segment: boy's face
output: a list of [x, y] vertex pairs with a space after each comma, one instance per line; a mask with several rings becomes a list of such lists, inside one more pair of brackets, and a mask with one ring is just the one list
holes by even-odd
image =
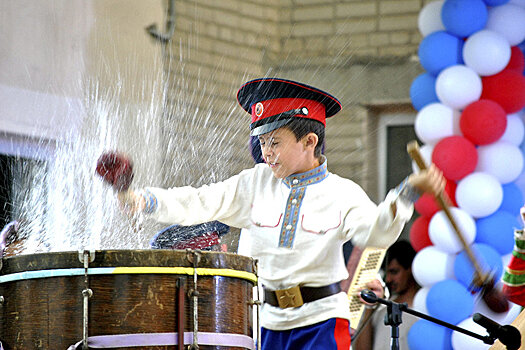
[[285, 178], [291, 175], [308, 171], [319, 165], [318, 161], [313, 155], [316, 142], [312, 146], [307, 139], [312, 135], [317, 136], [311, 133], [303, 137], [301, 140], [297, 141], [293, 132], [286, 128], [279, 128], [269, 133], [258, 136], [261, 146], [262, 156], [273, 172], [275, 178]]

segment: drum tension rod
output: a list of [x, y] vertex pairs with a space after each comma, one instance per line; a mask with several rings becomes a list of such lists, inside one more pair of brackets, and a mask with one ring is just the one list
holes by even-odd
[[185, 307], [184, 303], [185, 295], [184, 289], [185, 285], [185, 278], [180, 277], [176, 279], [177, 295], [177, 329], [178, 345], [177, 350], [184, 350], [184, 336], [185, 320], [184, 315], [185, 311]]
[[89, 349], [88, 344], [88, 325], [89, 315], [88, 311], [89, 299], [93, 295], [93, 291], [89, 288], [89, 284], [88, 273], [89, 263], [94, 261], [95, 255], [94, 251], [83, 250], [85, 251], [79, 251], [79, 260], [83, 263], [84, 269], [84, 289], [82, 290], [83, 302], [83, 334], [82, 349], [85, 350]]
[[[262, 304], [261, 297], [259, 291], [259, 284], [258, 279], [255, 284], [256, 297], [256, 300], [251, 299], [249, 303], [252, 307], [255, 306], [256, 317], [257, 323], [256, 328], [257, 350], [261, 349], [260, 316], [260, 308]], [[254, 273], [258, 276], [258, 260], [254, 259], [252, 263]]]
[[198, 278], [197, 273], [197, 267], [201, 259], [201, 253], [199, 250], [195, 250], [187, 249], [186, 251], [188, 260], [193, 266], [193, 290], [188, 290], [189, 296], [193, 296], [193, 306], [192, 304], [193, 312], [193, 340], [192, 344], [187, 348], [190, 350], [199, 350], [198, 339], [198, 299], [199, 293], [197, 289], [197, 282]]

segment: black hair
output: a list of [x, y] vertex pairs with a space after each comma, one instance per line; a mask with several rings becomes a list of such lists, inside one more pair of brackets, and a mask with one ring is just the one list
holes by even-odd
[[297, 141], [301, 140], [304, 136], [312, 132], [318, 136], [318, 142], [316, 146], [314, 152], [314, 156], [319, 159], [322, 153], [323, 153], [323, 149], [325, 136], [325, 126], [320, 122], [312, 119], [302, 118], [292, 118], [293, 119], [283, 127], [288, 129], [293, 132], [295, 136]]
[[256, 164], [257, 163], [264, 163], [264, 159], [262, 155], [262, 152], [260, 142], [258, 136], [251, 136], [250, 139], [250, 148], [252, 157]]
[[397, 260], [400, 265], [407, 269], [411, 267], [414, 258], [416, 254], [416, 252], [412, 246], [407, 240], [401, 240], [396, 242], [387, 250], [386, 257], [386, 263], [387, 265], [394, 260]]

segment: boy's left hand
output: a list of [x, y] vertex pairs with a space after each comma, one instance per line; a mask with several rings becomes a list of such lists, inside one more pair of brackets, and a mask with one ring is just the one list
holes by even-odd
[[432, 163], [428, 169], [422, 170], [418, 173], [413, 173], [408, 177], [408, 181], [410, 185], [422, 192], [426, 192], [436, 197], [442, 194], [445, 188], [446, 180], [441, 171]]

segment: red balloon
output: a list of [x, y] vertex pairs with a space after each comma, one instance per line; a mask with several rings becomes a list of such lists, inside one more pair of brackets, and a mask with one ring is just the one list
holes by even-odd
[[410, 229], [409, 235], [409, 239], [412, 246], [416, 252], [428, 246], [433, 245], [429, 237], [428, 230], [430, 219], [426, 217], [420, 216], [415, 219]]
[[481, 99], [487, 99], [497, 102], [505, 111], [508, 114], [514, 113], [519, 111], [525, 107], [525, 77], [520, 73], [515, 70], [508, 70], [506, 69], [497, 74], [490, 76], [482, 77], [482, 90]]
[[460, 128], [464, 136], [465, 137], [476, 145], [486, 145], [497, 141], [505, 132], [507, 124], [507, 116], [504, 109], [500, 105], [493, 101], [489, 100], [479, 100], [468, 105], [463, 111], [460, 118]]
[[116, 191], [126, 191], [130, 186], [134, 176], [132, 163], [129, 158], [116, 152], [108, 152], [101, 155], [97, 161], [96, 172], [102, 177], [104, 181], [111, 185]]
[[[427, 193], [425, 193], [415, 202], [414, 206], [415, 210], [422, 216], [430, 218], [437, 212], [442, 209], [441, 208], [432, 195]], [[455, 199], [455, 192], [458, 185], [453, 181], [448, 179], [445, 188], [445, 193], [448, 199], [451, 206], [457, 206], [457, 203]]]
[[448, 179], [458, 181], [474, 171], [478, 161], [478, 156], [477, 151], [473, 143], [461, 136], [450, 136], [443, 139], [436, 144], [432, 153], [432, 161], [438, 168], [442, 170], [444, 176]]
[[525, 67], [525, 57], [523, 53], [518, 46], [514, 46], [512, 47], [511, 48], [511, 56], [508, 64], [505, 69], [513, 70], [518, 71], [521, 75], [524, 71]]

